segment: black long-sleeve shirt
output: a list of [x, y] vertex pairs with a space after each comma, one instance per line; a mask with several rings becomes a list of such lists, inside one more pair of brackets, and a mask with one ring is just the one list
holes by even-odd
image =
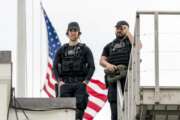
[[[94, 72], [95, 68], [93, 55], [90, 49], [90, 48], [85, 45], [84, 44], [83, 48], [80, 49], [84, 49], [82, 51], [82, 56], [85, 60], [85, 62], [86, 62], [88, 66], [87, 69], [88, 69], [87, 71], [87, 75], [86, 75], [84, 80], [86, 81], [84, 82], [89, 82], [89, 81], [91, 78]], [[59, 80], [60, 77], [61, 79], [61, 77], [58, 71], [58, 65], [62, 63], [62, 59], [64, 58], [62, 58], [65, 51], [64, 49], [65, 45], [63, 45], [56, 53], [55, 58], [53, 62], [53, 71], [57, 80]], [[66, 43], [67, 47], [76, 47], [74, 46], [70, 46], [67, 44]], [[79, 44], [81, 44], [80, 42]]]

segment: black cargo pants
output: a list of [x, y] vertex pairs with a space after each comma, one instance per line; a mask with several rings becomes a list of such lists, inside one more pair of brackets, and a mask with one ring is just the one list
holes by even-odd
[[78, 83], [67, 83], [63, 84], [60, 88], [60, 96], [63, 97], [76, 97], [76, 105], [77, 109], [76, 114], [76, 120], [82, 120], [83, 114], [88, 102], [88, 94], [86, 90], [86, 86], [85, 84], [81, 82], [76, 82]]
[[[108, 100], [110, 104], [111, 114], [111, 120], [117, 120], [117, 83], [110, 83], [112, 84], [108, 84]], [[124, 90], [126, 78], [122, 78], [120, 81], [122, 90], [122, 93], [124, 93]]]

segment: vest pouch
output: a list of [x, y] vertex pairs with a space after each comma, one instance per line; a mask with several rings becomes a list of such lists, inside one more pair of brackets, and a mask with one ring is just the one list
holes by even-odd
[[62, 64], [62, 72], [67, 72], [71, 70], [72, 68], [72, 63], [73, 65], [72, 61], [63, 61]]
[[61, 74], [62, 74], [62, 68], [61, 64], [58, 64], [58, 73]]
[[75, 59], [73, 63], [73, 71], [78, 72], [82, 71], [82, 68], [83, 64], [80, 59]]

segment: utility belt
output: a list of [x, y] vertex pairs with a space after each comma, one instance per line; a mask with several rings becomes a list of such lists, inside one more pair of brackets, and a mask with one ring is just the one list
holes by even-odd
[[79, 83], [83, 82], [85, 78], [83, 77], [63, 77], [62, 80], [64, 83]]
[[126, 77], [128, 68], [126, 65], [120, 64], [121, 65], [117, 65], [117, 69], [116, 70], [112, 72], [107, 70], [104, 71], [106, 75], [106, 78], [108, 83], [113, 83], [118, 82], [116, 81]]

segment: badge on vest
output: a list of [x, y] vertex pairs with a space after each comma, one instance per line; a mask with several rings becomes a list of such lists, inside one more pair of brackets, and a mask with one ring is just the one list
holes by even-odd
[[125, 47], [125, 43], [124, 42], [120, 42], [120, 43], [114, 45], [113, 50], [114, 51], [117, 49], [124, 48]]
[[73, 48], [72, 50], [68, 50], [68, 55], [70, 56], [75, 55], [75, 50]]

